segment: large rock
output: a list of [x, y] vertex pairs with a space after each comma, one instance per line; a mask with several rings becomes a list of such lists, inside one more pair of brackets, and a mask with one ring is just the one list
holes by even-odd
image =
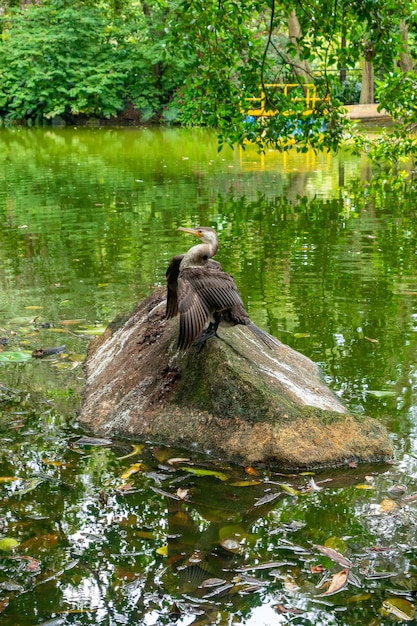
[[288, 469], [343, 465], [351, 461], [364, 462], [386, 461], [392, 457], [392, 446], [386, 429], [375, 419], [350, 414], [323, 382], [317, 364], [282, 343], [276, 350], [270, 351], [243, 326], [219, 330], [220, 339], [211, 339], [199, 354], [193, 347], [183, 353], [176, 350], [178, 320], [165, 320], [165, 290], [159, 287], [147, 299], [140, 303], [127, 321], [114, 321], [102, 336], [91, 343], [85, 364], [86, 386], [80, 417], [80, 423], [98, 435], [131, 437], [208, 452], [225, 460], [251, 464], [258, 462], [273, 463]]

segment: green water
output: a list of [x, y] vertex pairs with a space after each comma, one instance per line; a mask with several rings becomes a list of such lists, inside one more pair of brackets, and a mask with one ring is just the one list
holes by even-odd
[[[0, 495], [0, 622], [7, 625], [60, 624], [240, 624], [260, 626], [280, 623], [345, 625], [398, 623], [413, 617], [417, 588], [417, 508], [416, 413], [417, 247], [416, 190], [389, 177], [377, 179], [366, 160], [340, 155], [257, 154], [253, 149], [217, 152], [216, 137], [208, 131], [129, 129], [65, 129], [0, 129], [0, 346]], [[84, 439], [75, 419], [83, 387], [82, 363], [90, 338], [117, 315], [126, 313], [156, 285], [163, 284], [168, 260], [191, 245], [177, 226], [212, 225], [219, 231], [221, 246], [217, 258], [234, 276], [253, 321], [320, 364], [327, 382], [352, 411], [377, 417], [391, 430], [396, 451], [395, 465], [351, 468], [319, 474], [282, 476], [277, 469], [232, 467], [189, 451], [165, 449], [147, 442], [134, 450], [130, 442], [97, 442]], [[342, 580], [344, 567], [321, 552], [317, 545], [335, 548], [353, 563], [346, 586], [333, 595], [324, 595], [330, 581]], [[32, 350], [66, 345], [64, 352], [42, 359], [30, 358]], [[14, 549], [2, 550], [1, 536], [15, 540]], [[17, 363], [1, 362], [12, 354]]]

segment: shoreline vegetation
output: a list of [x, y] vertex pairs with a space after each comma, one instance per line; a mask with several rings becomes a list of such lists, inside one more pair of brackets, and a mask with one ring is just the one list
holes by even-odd
[[[188, 0], [166, 0], [156, 3], [138, 0], [51, 0], [0, 0], [0, 117], [3, 125], [143, 125], [160, 124], [214, 128], [219, 145], [240, 146], [251, 142], [261, 153], [267, 149], [288, 150], [295, 142], [297, 151], [348, 149], [357, 155], [365, 151], [376, 164], [400, 163], [417, 154], [417, 144], [412, 134], [417, 125], [417, 109], [414, 105], [416, 82], [414, 5], [408, 0], [399, 7], [387, 1], [357, 6], [343, 0], [310, 6], [306, 11], [276, 2], [228, 0], [205, 3]], [[381, 122], [379, 108], [394, 120], [378, 139], [370, 140], [358, 132], [345, 106], [365, 106]], [[261, 100], [265, 116], [251, 119], [250, 110]], [[312, 103], [308, 95], [311, 85], [315, 93]]]

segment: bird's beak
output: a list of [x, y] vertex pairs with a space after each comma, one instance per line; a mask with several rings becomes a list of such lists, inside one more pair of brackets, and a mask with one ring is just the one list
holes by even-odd
[[197, 229], [196, 228], [192, 228], [178, 227], [178, 231], [179, 230], [186, 233], [194, 235], [201, 239], [202, 239], [203, 235], [203, 233]]

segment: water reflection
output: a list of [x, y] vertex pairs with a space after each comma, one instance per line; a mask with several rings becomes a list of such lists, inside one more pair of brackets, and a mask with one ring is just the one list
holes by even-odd
[[[14, 364], [0, 363], [0, 435], [2, 443], [2, 477], [1, 525], [3, 534], [19, 540], [18, 550], [0, 563], [0, 607], [7, 625], [23, 614], [22, 626], [53, 618], [64, 624], [115, 623], [219, 623], [232, 619], [248, 624], [279, 622], [350, 624], [380, 618], [381, 605], [392, 590], [411, 601], [408, 591], [415, 578], [413, 493], [416, 489], [416, 343], [417, 295], [415, 189], [393, 180], [373, 180], [368, 162], [342, 154], [256, 154], [253, 148], [217, 153], [216, 138], [207, 131], [128, 129], [65, 129], [0, 129], [0, 355], [29, 353], [36, 348], [66, 344], [66, 352], [43, 360], [30, 359]], [[187, 244], [175, 228], [198, 223], [217, 227], [221, 244], [218, 259], [234, 276], [253, 321], [321, 364], [327, 382], [352, 409], [382, 419], [393, 433], [399, 461], [394, 468], [368, 468], [339, 479], [334, 471], [317, 491], [307, 477], [284, 478], [260, 468], [256, 477], [239, 468], [217, 467], [228, 478], [189, 475], [186, 464], [169, 464], [167, 459], [185, 454], [146, 446], [138, 458], [119, 460], [130, 449], [84, 448], [76, 445], [79, 435], [73, 423], [83, 384], [81, 364], [91, 335], [117, 315], [126, 313], [155, 286], [164, 282], [167, 261]], [[316, 587], [321, 578], [309, 568], [319, 560], [313, 545], [330, 542], [355, 560], [354, 577], [343, 593], [320, 600]], [[142, 465], [130, 479], [122, 480], [121, 473], [138, 460]], [[399, 507], [388, 512], [377, 508], [388, 496]], [[395, 501], [389, 489], [403, 484], [406, 493]], [[324, 561], [328, 577], [337, 572], [337, 564]], [[292, 494], [276, 484], [287, 481], [296, 492]], [[258, 501], [276, 491], [279, 496], [261, 505]], [[199, 467], [207, 467], [205, 459], [192, 458]]]

